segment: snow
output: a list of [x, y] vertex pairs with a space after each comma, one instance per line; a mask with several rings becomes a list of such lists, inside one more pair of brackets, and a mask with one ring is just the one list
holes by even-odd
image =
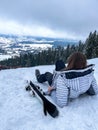
[[[50, 115], [44, 116], [43, 111], [42, 105], [37, 98], [34, 97], [30, 95], [31, 94], [24, 90], [26, 85], [26, 80], [31, 80], [36, 83], [37, 83], [35, 76], [35, 69], [39, 69], [42, 73], [46, 72], [48, 69], [51, 73], [54, 69], [54, 65], [49, 65], [45, 66], [39, 66], [27, 68], [22, 68], [5, 70], [1, 70], [0, 73], [0, 130], [98, 130], [98, 95], [94, 96], [86, 96], [88, 95], [83, 96], [71, 101], [68, 106], [67, 106], [63, 108], [58, 108], [60, 112], [59, 116], [56, 118], [52, 118]], [[95, 64], [95, 76], [98, 84], [98, 58], [97, 58], [87, 61], [91, 63]], [[44, 83], [43, 90], [47, 89], [47, 83]]]
[[29, 46], [29, 49], [31, 46], [32, 49], [36, 49], [40, 48], [43, 49], [52, 48], [53, 45], [49, 44], [19, 44], [19, 45], [24, 47], [26, 50], [26, 46]]
[[0, 61], [10, 58], [12, 57], [9, 55], [0, 55]]
[[0, 37], [0, 43], [4, 44], [4, 43], [8, 44], [12, 42], [12, 39], [9, 38], [8, 40], [8, 38]]

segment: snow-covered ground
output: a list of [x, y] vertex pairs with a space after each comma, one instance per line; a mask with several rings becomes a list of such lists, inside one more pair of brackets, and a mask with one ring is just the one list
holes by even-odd
[[[51, 72], [54, 70], [54, 65], [49, 65], [51, 66], [39, 66], [28, 68], [23, 68], [4, 70], [0, 71], [0, 130], [98, 130], [98, 95], [94, 96], [82, 96], [70, 102], [69, 105], [63, 108], [58, 108], [60, 112], [59, 116], [56, 118], [52, 118], [50, 115], [44, 116], [43, 111], [42, 105], [37, 98], [33, 97], [29, 93], [25, 91], [26, 80], [31, 80], [36, 83], [37, 83], [35, 76], [35, 69], [38, 68], [41, 72], [42, 73], [46, 72], [47, 70]], [[95, 65], [95, 76], [97, 80], [97, 84], [98, 82], [98, 58], [87, 61], [90, 63], [94, 63]], [[47, 84], [45, 83], [43, 87], [43, 89], [47, 89]]]
[[9, 55], [0, 55], [0, 61], [10, 58], [12, 57]]

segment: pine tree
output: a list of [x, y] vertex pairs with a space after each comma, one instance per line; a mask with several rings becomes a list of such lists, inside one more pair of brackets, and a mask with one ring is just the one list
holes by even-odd
[[89, 36], [86, 40], [85, 45], [86, 43], [86, 46], [85, 51], [86, 49], [86, 55], [88, 59], [95, 57], [95, 53], [94, 55], [95, 51], [94, 47], [96, 43], [96, 38], [97, 34], [96, 36], [96, 30], [94, 33], [90, 32]]

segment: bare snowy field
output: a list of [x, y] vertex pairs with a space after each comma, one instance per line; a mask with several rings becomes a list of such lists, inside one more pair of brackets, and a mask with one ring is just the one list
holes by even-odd
[[9, 55], [0, 55], [0, 61], [10, 58], [12, 57]]
[[[47, 70], [51, 72], [54, 70], [54, 65], [49, 65], [51, 66], [39, 66], [28, 68], [23, 68], [4, 70], [0, 71], [0, 130], [98, 130], [98, 95], [94, 96], [82, 96], [70, 102], [69, 105], [63, 108], [58, 108], [60, 112], [60, 116], [54, 119], [48, 115], [44, 117], [42, 105], [38, 100], [37, 98], [33, 97], [27, 92], [25, 90], [26, 80], [31, 80], [36, 83], [37, 83], [35, 76], [35, 70], [36, 68], [40, 69], [41, 73], [46, 72]], [[98, 82], [98, 58], [90, 60], [87, 62], [95, 64], [95, 76], [97, 80], [97, 84]], [[43, 87], [44, 90], [48, 88], [46, 82]]]

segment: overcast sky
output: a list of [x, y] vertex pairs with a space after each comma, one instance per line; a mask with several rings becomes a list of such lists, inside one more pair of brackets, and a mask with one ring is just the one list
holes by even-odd
[[93, 32], [96, 30], [98, 30], [98, 0], [0, 0], [0, 33], [7, 33], [27, 35], [32, 35], [54, 37], [60, 37], [78, 39], [83, 39], [87, 38], [87, 37], [91, 31]]

